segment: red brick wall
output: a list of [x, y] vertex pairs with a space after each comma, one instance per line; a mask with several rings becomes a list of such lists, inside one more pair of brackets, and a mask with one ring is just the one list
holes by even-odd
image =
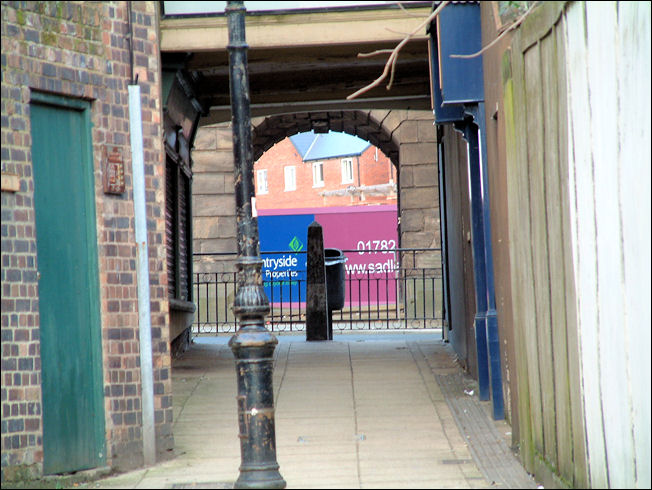
[[[309, 207], [338, 206], [396, 203], [396, 193], [386, 196], [350, 196], [320, 196], [321, 192], [345, 189], [350, 186], [388, 184], [392, 178], [395, 182], [395, 170], [387, 157], [373, 146], [368, 147], [359, 157], [352, 157], [353, 183], [342, 183], [341, 158], [323, 159], [323, 167], [324, 187], [313, 187], [313, 161], [304, 162], [288, 137], [267, 150], [254, 166], [254, 178], [258, 190], [257, 171], [267, 168], [268, 194], [256, 194], [256, 205], [258, 209], [279, 209]], [[295, 167], [296, 177], [296, 191], [285, 191], [284, 167], [291, 165]]]
[[[2, 480], [19, 467], [38, 475], [43, 456], [42, 443], [38, 300], [29, 107], [32, 89], [91, 101], [91, 108], [99, 264], [107, 454], [107, 462], [118, 469], [142, 465], [142, 450], [137, 285], [129, 138], [128, 91], [131, 75], [128, 35], [128, 2], [2, 2], [2, 173], [18, 176], [19, 189], [2, 189]], [[147, 204], [156, 413], [158, 448], [163, 453], [172, 446], [171, 430], [172, 414], [164, 233], [164, 164], [162, 146], [158, 28], [158, 1], [132, 2], [133, 60], [141, 89]], [[103, 194], [101, 166], [102, 151], [107, 144], [120, 147], [124, 155], [127, 189], [123, 195]]]

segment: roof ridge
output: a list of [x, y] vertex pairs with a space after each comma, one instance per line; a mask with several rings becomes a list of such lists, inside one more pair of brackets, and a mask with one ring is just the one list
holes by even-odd
[[310, 152], [317, 141], [320, 135], [321, 134], [315, 134], [312, 142], [302, 157], [303, 160], [305, 161]]

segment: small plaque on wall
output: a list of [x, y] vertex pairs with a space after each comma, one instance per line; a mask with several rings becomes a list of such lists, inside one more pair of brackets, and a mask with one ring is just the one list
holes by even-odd
[[122, 149], [118, 147], [109, 147], [105, 146], [103, 150], [103, 156], [104, 170], [103, 174], [104, 178], [104, 193], [109, 194], [120, 194], [124, 193], [125, 189], [124, 160], [122, 154]]

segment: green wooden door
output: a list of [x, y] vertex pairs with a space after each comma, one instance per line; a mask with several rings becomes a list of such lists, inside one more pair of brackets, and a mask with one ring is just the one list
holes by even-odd
[[38, 268], [42, 384], [44, 473], [49, 474], [75, 471], [101, 466], [105, 461], [104, 422], [97, 254], [92, 155], [90, 141], [89, 107], [86, 102], [34, 94], [31, 106], [32, 149]]

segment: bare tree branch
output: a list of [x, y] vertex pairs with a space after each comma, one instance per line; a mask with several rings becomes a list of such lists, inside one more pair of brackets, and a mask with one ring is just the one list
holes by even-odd
[[372, 52], [366, 53], [359, 53], [357, 56], [361, 58], [374, 56], [379, 54], [390, 53], [394, 50], [392, 49], [380, 49], [382, 50], [377, 50]]
[[412, 14], [410, 14], [406, 8], [402, 5], [402, 2], [397, 2], [397, 5], [407, 16], [412, 17], [420, 17], [420, 15]]
[[[399, 51], [412, 37], [424, 27], [435, 19], [441, 11], [450, 1], [444, 1], [432, 12], [430, 16], [405, 37], [391, 52], [382, 74], [373, 82], [352, 94], [347, 96], [347, 100], [351, 100], [379, 85], [387, 76], [391, 68], [391, 76], [387, 88], [389, 90], [393, 81], [395, 66]], [[372, 53], [374, 54], [358, 55], [359, 57], [375, 55], [385, 50], [379, 50], [379, 52]]]

